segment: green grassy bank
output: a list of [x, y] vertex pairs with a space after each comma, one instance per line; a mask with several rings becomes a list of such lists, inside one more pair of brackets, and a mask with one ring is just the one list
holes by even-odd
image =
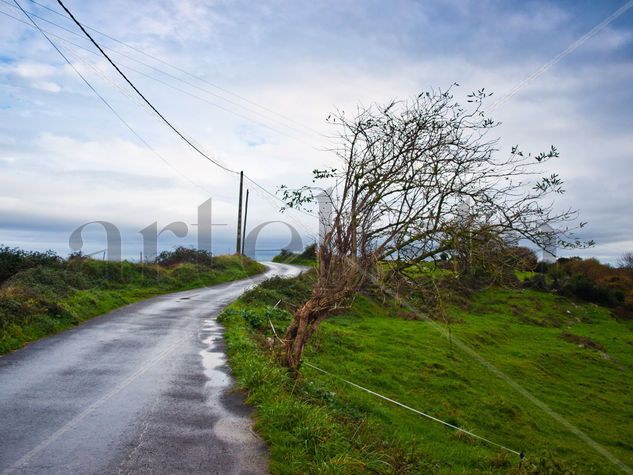
[[[461, 305], [446, 308], [447, 317], [431, 323], [392, 303], [361, 294], [356, 298], [351, 309], [324, 322], [307, 347], [305, 361], [507, 447], [526, 451], [526, 458], [519, 469], [519, 457], [394, 405], [304, 365], [299, 379], [294, 381], [272, 356], [271, 347], [275, 345], [269, 319], [282, 337], [293, 308], [310, 294], [311, 276], [290, 280], [272, 279], [229, 306], [223, 315], [230, 362], [239, 385], [248, 391], [248, 400], [256, 409], [256, 429], [271, 447], [271, 473], [621, 473], [617, 467], [549, 414], [460, 348], [455, 339], [463, 342], [504, 374], [625, 464], [633, 467], [633, 321], [616, 319], [608, 308], [573, 301], [550, 293], [526, 289], [489, 289], [477, 292]], [[442, 334], [450, 329], [451, 341]]]
[[273, 262], [291, 264], [312, 267], [316, 265], [316, 244], [308, 245], [302, 253], [294, 253], [284, 249], [278, 255], [273, 258]]
[[206, 286], [243, 278], [262, 272], [265, 268], [255, 261], [237, 256], [212, 256], [189, 250], [178, 250], [171, 253], [164, 253], [158, 264], [142, 264], [126, 262], [117, 263], [77, 257], [65, 260], [57, 257], [29, 259], [29, 254], [6, 248], [1, 248], [0, 265], [4, 279], [0, 288], [0, 354], [9, 352], [37, 339], [69, 328], [90, 318], [143, 299], [165, 293]]

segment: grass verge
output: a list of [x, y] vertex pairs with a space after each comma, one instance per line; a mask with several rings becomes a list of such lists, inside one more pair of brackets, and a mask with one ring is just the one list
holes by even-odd
[[310, 244], [302, 253], [294, 253], [284, 249], [278, 255], [273, 258], [273, 262], [280, 263], [284, 263], [312, 267], [316, 265], [316, 244]]
[[[256, 428], [269, 445], [271, 456], [270, 469], [273, 474], [333, 473], [620, 473], [614, 465], [439, 333], [432, 324], [400, 309], [393, 303], [358, 295], [351, 309], [324, 322], [306, 350], [305, 360], [326, 370], [513, 449], [526, 451], [527, 457], [519, 469], [518, 457], [407, 411], [305, 366], [299, 379], [295, 382], [271, 355], [274, 341], [269, 318], [281, 336], [295, 306], [309, 295], [312, 277], [306, 275], [294, 280], [272, 279], [237, 300], [222, 315], [230, 362], [239, 386], [248, 391], [248, 402], [256, 407]], [[489, 289], [475, 294], [466, 306], [448, 308], [451, 338], [458, 338], [630, 467], [633, 463], [633, 406], [630, 396], [633, 392], [633, 322], [616, 320], [608, 309], [591, 304], [579, 304], [553, 294], [532, 290]]]
[[60, 260], [19, 271], [6, 280], [0, 288], [0, 355], [15, 350], [32, 341], [67, 329], [90, 318], [129, 304], [157, 295], [212, 285], [244, 278], [264, 271], [264, 266], [245, 257], [233, 256], [216, 256], [204, 264], [182, 262], [166, 265], [105, 262], [84, 258], [80, 259]]

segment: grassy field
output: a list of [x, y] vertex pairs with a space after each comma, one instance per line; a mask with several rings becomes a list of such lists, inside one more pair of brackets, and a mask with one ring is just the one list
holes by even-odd
[[[304, 361], [512, 449], [527, 452], [520, 469], [518, 456], [408, 411], [304, 365], [299, 381], [292, 380], [270, 355], [271, 336], [269, 317], [280, 333], [290, 320], [289, 310], [310, 292], [309, 276], [292, 281], [272, 280], [229, 307], [223, 315], [230, 361], [239, 385], [249, 390], [249, 402], [257, 408], [256, 428], [270, 446], [272, 473], [621, 473], [615, 465], [455, 344], [459, 340], [624, 463], [633, 467], [633, 322], [615, 320], [607, 309], [591, 304], [581, 304], [541, 291], [490, 289], [474, 294], [466, 305], [447, 308], [447, 318], [433, 323], [417, 317], [414, 313], [360, 294], [349, 311], [325, 321], [309, 344]], [[284, 308], [272, 308], [280, 298]]]
[[60, 260], [19, 271], [3, 282], [0, 288], [0, 354], [14, 350], [31, 341], [69, 328], [90, 318], [143, 299], [165, 293], [212, 285], [249, 276], [264, 271], [263, 265], [249, 259], [236, 256], [217, 256], [207, 265], [183, 262], [165, 266], [152, 264], [116, 263], [88, 259]]

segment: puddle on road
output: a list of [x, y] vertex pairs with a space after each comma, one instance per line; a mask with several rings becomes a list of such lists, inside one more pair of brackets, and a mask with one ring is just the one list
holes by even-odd
[[[228, 445], [227, 450], [232, 453], [235, 460], [239, 466], [236, 473], [262, 473], [267, 465], [267, 453], [265, 443], [252, 431], [252, 421], [248, 415], [240, 415], [230, 408], [235, 403], [232, 396], [227, 397], [227, 392], [234, 383], [229, 373], [222, 342], [223, 336], [223, 329], [214, 317], [208, 317], [203, 322], [199, 335], [199, 339], [202, 344], [200, 355], [206, 377], [205, 392], [207, 406], [217, 420], [212, 427], [214, 436]], [[216, 305], [222, 306], [228, 304], [232, 299], [229, 295], [232, 288], [240, 287], [240, 294], [246, 288], [253, 288], [261, 278], [247, 284], [239, 281], [228, 284], [224, 289], [227, 296], [226, 301], [216, 300]], [[283, 265], [269, 264], [277, 270], [268, 271], [264, 276], [281, 272], [276, 266], [281, 266], [282, 274], [287, 276], [299, 274], [296, 269], [284, 270]]]
[[206, 401], [213, 413], [218, 419], [213, 428], [214, 435], [219, 439], [234, 446], [239, 459], [246, 465], [265, 466], [263, 444], [252, 430], [252, 422], [249, 417], [240, 416], [230, 411], [222, 402], [222, 395], [229, 389], [233, 382], [226, 366], [226, 356], [222, 349], [223, 330], [214, 317], [205, 320], [200, 333], [203, 348], [200, 353], [204, 369], [204, 373], [207, 378], [205, 385]]

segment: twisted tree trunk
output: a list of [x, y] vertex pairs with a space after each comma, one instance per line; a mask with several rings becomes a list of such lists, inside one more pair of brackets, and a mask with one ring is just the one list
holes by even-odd
[[323, 248], [319, 254], [319, 260], [317, 268], [317, 282], [309, 300], [295, 311], [293, 321], [288, 328], [285, 335], [284, 362], [296, 375], [300, 367], [304, 349], [309, 338], [317, 329], [321, 321], [337, 310], [346, 308], [351, 296], [359, 289], [366, 277], [367, 271], [362, 269], [358, 260], [343, 256], [333, 256]]
[[287, 330], [285, 337], [285, 362], [288, 367], [296, 373], [300, 367], [303, 353], [305, 345], [311, 335], [316, 328], [316, 324], [322, 317], [323, 311], [319, 309], [315, 297], [312, 297], [295, 312], [293, 321]]

